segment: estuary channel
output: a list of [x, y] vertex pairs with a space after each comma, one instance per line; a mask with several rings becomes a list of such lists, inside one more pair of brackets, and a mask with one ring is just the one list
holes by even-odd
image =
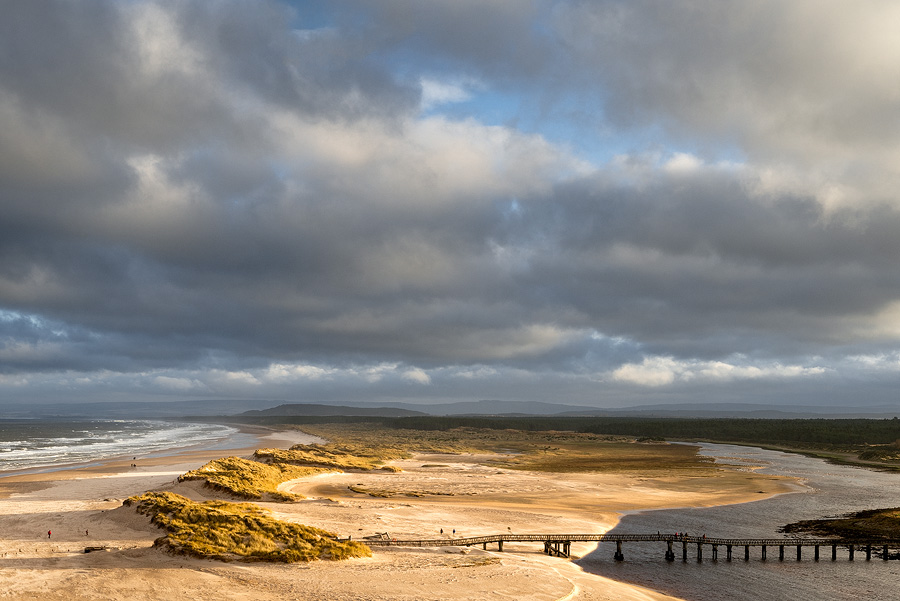
[[[587, 571], [615, 579], [640, 585], [691, 601], [756, 600], [816, 601], [871, 600], [900, 600], [900, 561], [865, 560], [865, 555], [857, 553], [855, 561], [849, 561], [846, 549], [839, 549], [837, 561], [832, 562], [829, 547], [818, 562], [813, 561], [812, 550], [807, 549], [802, 560], [798, 562], [792, 548], [783, 562], [771, 548], [766, 562], [761, 560], [759, 549], [752, 549], [749, 562], [743, 561], [743, 548], [735, 552], [735, 560], [726, 562], [722, 551], [718, 561], [696, 559], [696, 545], [689, 546], [688, 562], [681, 561], [680, 546], [675, 563], [664, 561], [665, 544], [640, 543], [624, 546], [625, 562], [612, 561], [614, 547], [604, 544], [577, 562]], [[779, 538], [788, 536], [777, 532], [784, 524], [801, 520], [840, 515], [859, 510], [900, 506], [900, 474], [832, 464], [810, 457], [743, 446], [703, 444], [701, 453], [724, 463], [761, 467], [760, 472], [797, 478], [804, 486], [796, 492], [748, 503], [707, 508], [646, 511], [626, 515], [611, 533], [616, 534], [678, 532], [715, 537], [746, 538]]]

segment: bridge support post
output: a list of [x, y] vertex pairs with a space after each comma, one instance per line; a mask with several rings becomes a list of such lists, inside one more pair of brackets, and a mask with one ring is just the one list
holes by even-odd
[[814, 559], [815, 561], [819, 561], [819, 554], [820, 550], [819, 549], [819, 545], [815, 545], [814, 550]]
[[888, 560], [888, 546], [884, 544], [882, 552], [882, 559], [886, 561]]
[[831, 556], [832, 561], [835, 561], [836, 559], [836, 551], [837, 547], [836, 545], [832, 545], [832, 558]]
[[571, 541], [565, 541], [563, 544], [563, 552], [566, 558], [570, 556]]
[[503, 550], [503, 541], [502, 539], [498, 541], [498, 547], [500, 552], [504, 551]]
[[702, 543], [698, 542], [697, 545], [697, 562], [702, 561]]
[[713, 543], [712, 548], [712, 559], [717, 562], [718, 554], [718, 545]]
[[853, 544], [849, 545], [849, 560], [853, 561], [854, 559], [854, 553], [855, 549]]
[[671, 539], [667, 539], [667, 550], [665, 556], [666, 561], [674, 561], [675, 555], [673, 549], [673, 543]]
[[784, 545], [779, 545], [779, 561], [783, 561], [784, 559]]
[[623, 561], [624, 559], [624, 554], [623, 556], [621, 541], [616, 541], [616, 551], [614, 555], [614, 560], [619, 561]]
[[688, 556], [688, 545], [686, 541], [682, 541], [682, 553], [683, 561], [687, 562]]
[[867, 543], [866, 548], [866, 561], [870, 561], [871, 559], [871, 553], [872, 547], [870, 543]]
[[549, 541], [544, 541], [544, 553], [549, 555], [550, 553], [550, 545]]
[[727, 546], [726, 544], [726, 560], [730, 562], [732, 559], [732, 545], [728, 544]]
[[796, 552], [797, 556], [796, 557], [797, 561], [800, 561], [801, 559], [801, 549], [802, 549], [801, 545], [797, 545]]
[[749, 545], [745, 545], [744, 555], [744, 559], [745, 561], [749, 561]]
[[487, 550], [487, 542], [484, 542], [483, 545], [483, 550]]
[[766, 545], [762, 545], [761, 548], [761, 558], [762, 560], [766, 560], [767, 554], [767, 549]]

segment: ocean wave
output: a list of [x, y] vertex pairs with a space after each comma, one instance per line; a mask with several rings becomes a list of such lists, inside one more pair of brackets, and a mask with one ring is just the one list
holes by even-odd
[[235, 434], [238, 430], [224, 425], [181, 423], [146, 420], [126, 420], [106, 421], [96, 420], [88, 422], [61, 422], [55, 421], [0, 424], [0, 471], [53, 467], [129, 456], [144, 457], [170, 450], [215, 444]]

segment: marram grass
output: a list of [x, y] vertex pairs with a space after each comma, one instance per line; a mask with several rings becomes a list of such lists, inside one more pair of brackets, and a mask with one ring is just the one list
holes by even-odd
[[340, 446], [335, 444], [319, 445], [301, 445], [293, 445], [290, 450], [272, 449], [259, 449], [254, 454], [255, 459], [276, 464], [282, 463], [286, 464], [339, 469], [344, 470], [368, 470], [379, 469], [391, 471], [396, 471], [390, 466], [385, 466], [384, 461], [408, 457], [410, 453], [397, 449], [375, 448], [358, 446]]
[[131, 497], [123, 503], [127, 506], [135, 506], [139, 513], [151, 516], [151, 522], [167, 532], [166, 536], [157, 539], [153, 545], [167, 548], [173, 552], [197, 557], [224, 560], [241, 559], [247, 561], [302, 562], [320, 559], [336, 560], [371, 556], [371, 550], [362, 543], [351, 541], [338, 541], [333, 533], [317, 528], [274, 519], [264, 510], [252, 504], [217, 501], [195, 502], [171, 492], [158, 492]]
[[713, 473], [718, 469], [711, 459], [697, 455], [697, 447], [661, 443], [651, 440], [637, 440], [633, 437], [561, 431], [544, 431], [502, 430], [467, 427], [438, 430], [397, 429], [370, 424], [304, 425], [303, 431], [334, 441], [327, 447], [345, 449], [352, 453], [393, 458], [398, 454], [423, 453], [489, 453], [502, 455], [483, 459], [483, 465], [509, 469], [550, 472], [601, 472], [661, 474], [679, 470]]
[[864, 510], [848, 514], [842, 517], [809, 520], [805, 520], [785, 525], [780, 531], [788, 533], [803, 533], [821, 536], [837, 536], [849, 539], [895, 539], [900, 538], [900, 508], [886, 508]]
[[330, 445], [296, 445], [289, 450], [271, 449], [258, 449], [251, 460], [234, 457], [226, 457], [212, 461], [198, 469], [188, 472], [180, 477], [178, 481], [203, 480], [210, 487], [245, 499], [256, 500], [266, 497], [271, 500], [282, 501], [299, 500], [302, 496], [278, 491], [278, 486], [289, 480], [337, 470], [373, 470], [400, 471], [392, 466], [384, 465], [386, 461], [408, 456], [406, 452], [397, 449], [371, 448], [360, 445], [344, 446]]
[[262, 499], [265, 494], [273, 500], [286, 501], [301, 499], [301, 496], [277, 491], [278, 486], [283, 482], [333, 470], [324, 468], [277, 463], [267, 464], [236, 457], [227, 457], [211, 461], [198, 469], [190, 471], [180, 476], [179, 481], [196, 480], [203, 480], [214, 489], [226, 492], [245, 499]]

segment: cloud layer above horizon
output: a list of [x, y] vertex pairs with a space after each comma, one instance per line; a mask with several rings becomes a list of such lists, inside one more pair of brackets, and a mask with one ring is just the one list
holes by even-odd
[[900, 7], [890, 2], [773, 1], [668, 3], [439, 0], [364, 2], [13, 0], [0, 21], [0, 400], [243, 398], [302, 400], [542, 400], [611, 407], [660, 402], [734, 401], [868, 405], [893, 401], [900, 368], [900, 40], [895, 33]]

